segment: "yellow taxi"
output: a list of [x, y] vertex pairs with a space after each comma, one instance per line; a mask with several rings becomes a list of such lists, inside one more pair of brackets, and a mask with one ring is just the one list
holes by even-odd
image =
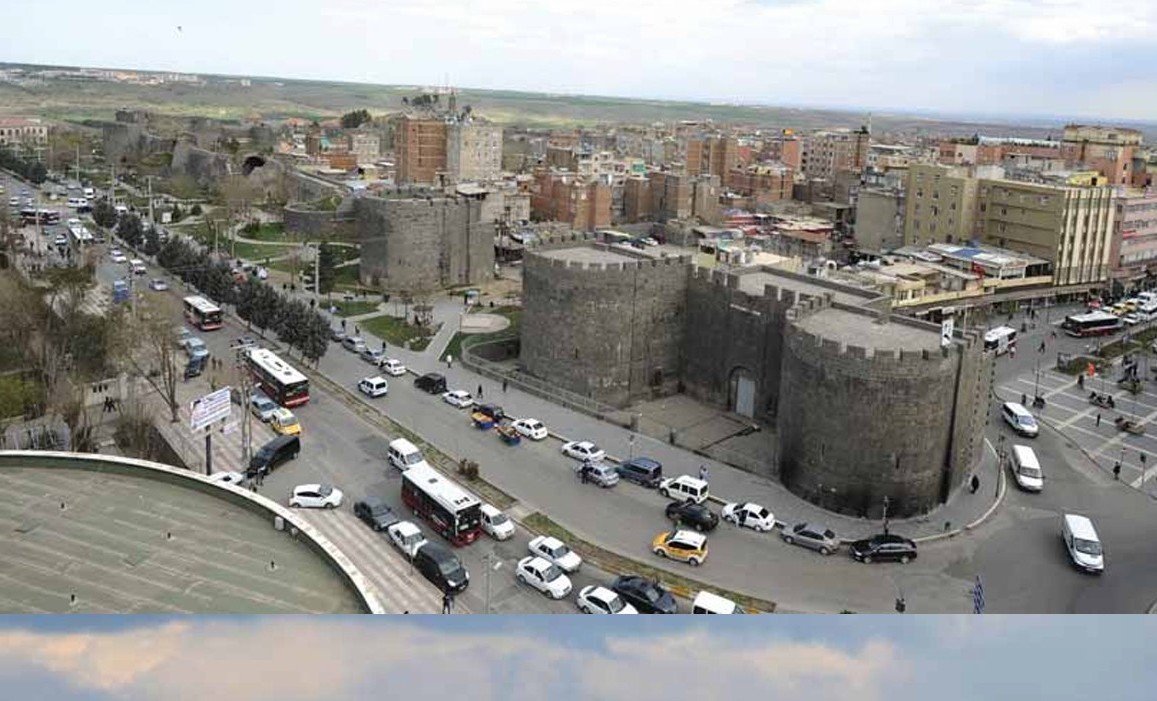
[[660, 557], [683, 561], [695, 566], [700, 565], [706, 558], [708, 553], [707, 540], [706, 536], [698, 532], [683, 530], [676, 530], [661, 533], [652, 540], [652, 551]]
[[273, 412], [269, 420], [269, 424], [274, 431], [283, 435], [301, 435], [301, 426], [295, 415], [289, 410], [285, 408], [280, 408]]

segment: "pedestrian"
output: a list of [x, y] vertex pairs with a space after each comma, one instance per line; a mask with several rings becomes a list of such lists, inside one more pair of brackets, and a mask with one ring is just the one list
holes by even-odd
[[1114, 479], [1119, 481], [1119, 477], [1121, 470], [1121, 464], [1119, 460], [1115, 461], [1113, 469]]
[[481, 384], [479, 384], [477, 390], [477, 396], [480, 401], [483, 397], [483, 388]]
[[356, 325], [355, 326], [355, 336], [360, 336], [360, 326]]
[[449, 592], [445, 592], [442, 599], [442, 614], [450, 614], [452, 606], [452, 600], [451, 596]]
[[1077, 380], [1079, 388], [1083, 390], [1084, 388], [1084, 374], [1079, 374]]
[[970, 481], [970, 493], [974, 494], [979, 490], [980, 482], [979, 477], [975, 474], [973, 474]]
[[504, 377], [503, 381], [502, 382], [502, 390], [505, 394], [508, 388], [508, 379]]
[[590, 459], [585, 460], [580, 468], [580, 480], [582, 484], [587, 484], [589, 480], [589, 474], [591, 466]]
[[448, 368], [452, 368], [453, 358], [452, 360], [452, 355], [448, 354], [446, 357], [446, 361], [447, 365]]
[[1010, 358], [1014, 359], [1016, 355], [1016, 346], [1014, 345], [1009, 347]]
[[1039, 347], [1039, 352], [1043, 354], [1045, 352], [1046, 348], [1046, 342], [1043, 338], [1042, 340]]
[[1102, 417], [1101, 413], [1098, 412], [1096, 415], [1096, 426], [1099, 427], [1101, 423]]
[[1024, 393], [1022, 393], [1021, 398], [1021, 405], [1024, 406], [1027, 404], [1027, 395]]
[[385, 340], [383, 338], [382, 343], [382, 345], [381, 350], [383, 354], [385, 354], [387, 349], [387, 344]]
[[345, 332], [346, 328], [346, 320], [342, 319], [340, 323], [342, 331]]
[[708, 476], [708, 469], [706, 465], [702, 464], [699, 469], [699, 479], [707, 482]]

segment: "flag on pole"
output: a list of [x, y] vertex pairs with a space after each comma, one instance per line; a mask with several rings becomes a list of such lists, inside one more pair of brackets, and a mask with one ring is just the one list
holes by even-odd
[[985, 603], [983, 585], [979, 574], [976, 578], [976, 582], [972, 592], [973, 594], [974, 614], [980, 614], [984, 612]]

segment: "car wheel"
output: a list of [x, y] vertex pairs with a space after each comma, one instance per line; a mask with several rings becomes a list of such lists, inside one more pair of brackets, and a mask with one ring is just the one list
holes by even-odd
[[578, 607], [581, 612], [585, 614], [589, 614], [591, 613], [589, 609], [586, 605], [580, 604]]
[[300, 503], [290, 502], [289, 506], [292, 508], [300, 508]]
[[865, 564], [870, 564], [872, 561], [872, 556], [868, 555], [863, 556], [863, 557], [861, 561]]
[[694, 557], [690, 558], [689, 558], [688, 562], [691, 566], [695, 567], [700, 566], [701, 562], [698, 558]]
[[910, 557], [907, 555], [902, 555], [898, 561], [902, 564], [906, 564], [910, 561]]
[[669, 498], [670, 495], [669, 490], [665, 489], [660, 489], [660, 494], [664, 497]]
[[334, 509], [337, 505], [331, 502], [325, 505], [326, 510], [327, 509]]
[[659, 548], [655, 548], [653, 551], [655, 554], [662, 558], [667, 558], [667, 554], [663, 549]]
[[518, 573], [517, 576], [518, 581], [523, 584], [527, 584], [527, 581], [525, 577], [522, 573]]
[[831, 554], [831, 550], [825, 546], [820, 548], [819, 551], [821, 555], [827, 556]]
[[784, 536], [784, 541], [788, 544], [793, 544], [794, 540], [792, 536], [788, 535]]
[[695, 524], [695, 530], [699, 532], [702, 532], [703, 528], [704, 527], [700, 524]]

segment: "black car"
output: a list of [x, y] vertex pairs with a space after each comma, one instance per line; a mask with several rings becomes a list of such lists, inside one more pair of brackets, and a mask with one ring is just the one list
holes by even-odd
[[640, 456], [631, 459], [618, 465], [617, 469], [621, 478], [651, 489], [657, 488], [663, 476], [661, 463], [650, 458]]
[[704, 505], [689, 500], [685, 502], [671, 502], [666, 508], [666, 517], [683, 525], [690, 526], [700, 532], [713, 530], [718, 525], [719, 519], [717, 515]]
[[479, 406], [475, 407], [474, 411], [485, 415], [497, 422], [502, 421], [506, 416], [501, 406], [493, 404], [484, 404]]
[[441, 394], [447, 391], [447, 385], [445, 377], [438, 373], [428, 373], [415, 379], [414, 383], [415, 387], [431, 394]]
[[435, 542], [427, 542], [420, 546], [413, 560], [413, 566], [421, 572], [425, 578], [436, 586], [444, 593], [459, 593], [465, 590], [469, 583], [469, 576], [468, 572], [457, 556], [446, 547]]
[[904, 563], [917, 558], [917, 547], [915, 542], [902, 536], [891, 534], [877, 534], [869, 538], [856, 541], [849, 546], [849, 552], [852, 557], [860, 562], [869, 563], [875, 561], [896, 561]]
[[389, 526], [400, 521], [389, 505], [381, 498], [371, 496], [355, 503], [354, 508], [354, 515], [360, 519], [376, 531], [383, 531]]
[[636, 575], [623, 575], [615, 578], [611, 585], [611, 589], [618, 594], [628, 603], [635, 607], [639, 613], [648, 614], [678, 614], [676, 602], [672, 594], [661, 586], [655, 581]]

